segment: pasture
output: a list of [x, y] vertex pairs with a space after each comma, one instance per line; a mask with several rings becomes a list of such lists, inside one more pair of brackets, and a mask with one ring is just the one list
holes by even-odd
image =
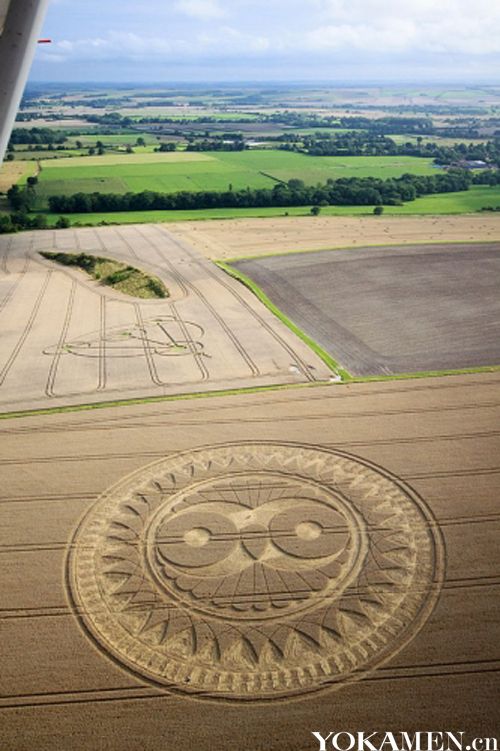
[[57, 162], [43, 162], [37, 194], [42, 198], [59, 193], [68, 195], [78, 192], [90, 193], [95, 192], [115, 193], [138, 192], [149, 190], [163, 192], [214, 190], [221, 191], [228, 190], [230, 185], [235, 189], [272, 187], [274, 180], [254, 169], [225, 162], [206, 154], [194, 152], [180, 152], [164, 154], [146, 153], [119, 156], [110, 154], [100, 157], [84, 157], [78, 160], [61, 160]]
[[338, 179], [342, 177], [365, 177], [370, 176], [382, 178], [397, 177], [407, 173], [422, 175], [434, 174], [435, 170], [431, 166], [433, 160], [406, 156], [337, 156], [333, 157], [311, 156], [292, 152], [276, 150], [258, 150], [238, 152], [223, 152], [217, 155], [218, 159], [228, 164], [235, 165], [265, 172], [278, 180], [301, 179], [307, 184], [314, 184], [318, 181], [326, 182], [327, 179]]
[[278, 182], [300, 179], [308, 186], [343, 177], [362, 177], [372, 176], [384, 178], [398, 177], [405, 173], [422, 174], [434, 174], [430, 159], [421, 159], [413, 157], [313, 157], [296, 153], [274, 150], [256, 150], [258, 151], [204, 153], [195, 152], [153, 153], [145, 152], [126, 155], [109, 154], [72, 159], [42, 160], [37, 193], [41, 200], [40, 207], [48, 195], [98, 192], [113, 193], [139, 192], [149, 190], [160, 192], [197, 191], [209, 190], [224, 191], [231, 185], [234, 190], [249, 188], [271, 188]]

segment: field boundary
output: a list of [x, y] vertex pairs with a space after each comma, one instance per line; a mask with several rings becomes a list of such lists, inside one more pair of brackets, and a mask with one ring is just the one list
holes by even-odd
[[352, 381], [353, 377], [346, 371], [342, 369], [337, 361], [308, 336], [286, 316], [282, 312], [265, 294], [259, 286], [253, 282], [250, 278], [233, 268], [223, 261], [216, 261], [216, 265], [231, 276], [237, 279], [251, 290], [266, 307], [303, 341], [318, 355], [333, 372], [336, 376], [340, 376], [343, 382]]
[[[332, 380], [332, 383], [355, 383], [398, 380], [466, 374], [500, 371], [500, 364], [496, 366], [481, 366], [470, 368], [447, 369], [432, 371], [400, 373], [387, 375], [353, 376], [346, 370], [340, 367], [339, 363], [316, 343], [274, 305], [257, 284], [248, 277], [230, 266], [228, 261], [213, 261], [217, 266], [249, 288], [266, 306], [274, 314], [310, 347], [332, 370], [335, 375], [340, 376], [339, 380]], [[284, 255], [280, 253], [268, 255]], [[261, 258], [266, 256], [258, 256]]]
[[91, 403], [42, 408], [29, 410], [20, 410], [13, 412], [0, 412], [0, 420], [32, 416], [41, 416], [61, 413], [130, 406], [140, 404], [157, 403], [184, 400], [202, 399], [206, 398], [250, 394], [280, 390], [297, 389], [297, 388], [322, 387], [329, 385], [336, 385], [342, 382], [317, 381], [305, 383], [273, 384], [269, 385], [216, 390], [212, 391], [145, 397], [117, 400], [103, 401]]
[[[368, 243], [358, 246], [352, 246], [352, 245], [317, 248], [294, 249], [283, 251], [279, 251], [256, 255], [241, 256], [232, 258], [227, 258], [223, 261], [212, 261], [220, 265], [224, 263], [229, 264], [249, 260], [261, 260], [268, 257], [283, 256], [298, 254], [317, 253], [329, 251], [352, 250], [359, 250], [363, 248], [393, 248], [398, 247], [403, 249], [410, 245], [447, 245], [451, 244], [456, 245], [471, 245], [469, 240], [456, 241], [444, 240], [434, 241], [423, 240], [425, 241], [412, 240], [411, 243], [401, 244], [401, 242]], [[486, 245], [494, 245], [499, 243], [499, 240], [488, 240], [486, 241], [478, 241], [477, 244]]]
[[6, 412], [0, 413], [0, 420], [51, 415], [55, 414], [111, 408], [132, 406], [140, 404], [158, 403], [175, 401], [200, 399], [261, 393], [279, 390], [290, 390], [304, 388], [313, 388], [329, 386], [336, 387], [357, 383], [378, 382], [421, 379], [433, 377], [440, 377], [500, 372], [500, 366], [485, 366], [476, 368], [388, 375], [357, 377], [349, 376], [349, 380], [343, 380], [288, 384], [274, 384], [265, 386], [245, 387], [238, 389], [230, 389], [207, 392], [189, 393], [164, 396], [156, 396], [117, 400], [104, 401], [92, 403]]

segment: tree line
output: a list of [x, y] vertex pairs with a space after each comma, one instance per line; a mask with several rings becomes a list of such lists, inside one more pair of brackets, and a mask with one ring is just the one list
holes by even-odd
[[46, 127], [33, 127], [31, 128], [14, 128], [11, 134], [9, 143], [13, 145], [57, 144], [61, 144], [67, 141], [67, 136], [64, 132]]
[[[447, 165], [464, 160], [482, 160], [489, 164], [500, 167], [500, 137], [485, 143], [458, 143], [451, 146], [444, 146], [434, 142], [424, 142], [423, 137], [418, 137], [416, 142], [397, 143], [388, 136], [378, 135], [365, 132], [349, 132], [344, 134], [328, 135], [315, 134], [301, 137], [302, 146], [297, 146], [294, 150], [315, 156], [394, 156], [401, 155], [431, 158], [438, 164]], [[289, 150], [289, 146], [284, 147]]]
[[247, 188], [240, 190], [161, 193], [146, 190], [139, 193], [114, 194], [110, 193], [78, 193], [71, 195], [51, 195], [48, 200], [51, 212], [61, 214], [127, 211], [162, 210], [183, 210], [221, 208], [279, 207], [315, 205], [367, 205], [398, 205], [424, 195], [468, 190], [473, 178], [467, 170], [453, 170], [430, 176], [418, 176], [406, 174], [399, 178], [382, 179], [373, 177], [361, 178], [342, 178], [314, 186], [305, 186], [301, 180], [291, 180], [287, 183], [280, 182], [270, 189], [255, 189]]

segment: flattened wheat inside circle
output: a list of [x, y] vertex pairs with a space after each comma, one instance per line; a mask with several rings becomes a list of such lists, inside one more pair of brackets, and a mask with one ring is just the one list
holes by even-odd
[[156, 684], [193, 695], [252, 700], [292, 696], [353, 680], [389, 657], [413, 637], [435, 604], [442, 566], [442, 550], [430, 514], [420, 499], [399, 480], [365, 461], [343, 453], [298, 444], [253, 442], [203, 448], [169, 457], [138, 471], [101, 495], [76, 532], [68, 561], [70, 589], [76, 613], [97, 643], [117, 661]]

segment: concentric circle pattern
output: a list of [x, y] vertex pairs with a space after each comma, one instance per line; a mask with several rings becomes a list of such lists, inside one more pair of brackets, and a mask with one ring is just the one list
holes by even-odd
[[76, 613], [98, 645], [124, 665], [156, 684], [201, 697], [256, 700], [293, 696], [352, 680], [367, 672], [406, 644], [422, 625], [435, 603], [441, 578], [442, 552], [439, 534], [423, 502], [400, 481], [376, 467], [346, 454], [302, 445], [252, 442], [218, 446], [171, 456], [135, 473], [101, 496], [76, 533], [68, 560], [70, 589]]

